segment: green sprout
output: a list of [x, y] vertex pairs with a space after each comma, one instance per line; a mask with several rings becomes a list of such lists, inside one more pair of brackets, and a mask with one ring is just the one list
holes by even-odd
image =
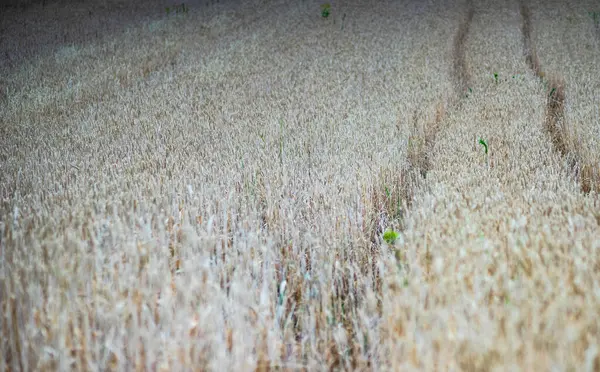
[[480, 138], [478, 142], [480, 144], [484, 146], [486, 156], [488, 153], [488, 146], [485, 140], [481, 138]]
[[383, 236], [384, 242], [385, 240], [387, 244], [393, 245], [398, 238], [399, 237], [399, 233], [391, 229], [389, 229], [384, 232]]
[[497, 85], [498, 82], [498, 73], [494, 73], [494, 78]]
[[551, 98], [555, 92], [557, 90], [555, 89], [557, 88], [553, 87], [549, 94], [549, 98]]
[[326, 3], [321, 5], [321, 14], [323, 18], [327, 18], [330, 14], [331, 10], [331, 5], [328, 3]]

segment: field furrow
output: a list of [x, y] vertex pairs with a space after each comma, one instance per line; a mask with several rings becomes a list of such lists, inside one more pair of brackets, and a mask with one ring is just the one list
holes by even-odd
[[[577, 171], [581, 164], [582, 158], [572, 142], [572, 132], [565, 121], [564, 108], [565, 110], [565, 93], [564, 80], [558, 75], [552, 74], [549, 78], [543, 69], [536, 50], [535, 44], [532, 39], [532, 29], [531, 12], [528, 5], [521, 2], [522, 27], [525, 58], [530, 68], [545, 87], [547, 91], [546, 113], [544, 123], [545, 131], [553, 145], [555, 151], [567, 159], [570, 167]], [[581, 189], [585, 192], [589, 192], [589, 184], [581, 181]]]
[[[441, 125], [432, 156], [432, 167], [427, 175], [427, 186], [411, 205], [398, 254], [404, 263], [403, 270], [394, 270], [385, 285], [397, 296], [388, 296], [382, 307], [392, 330], [400, 340], [390, 352], [397, 362], [396, 368], [418, 368], [433, 370], [442, 366], [467, 370], [488, 370], [496, 367], [527, 370], [548, 370], [553, 367], [579, 370], [587, 367], [584, 361], [598, 342], [598, 322], [595, 315], [600, 309], [600, 300], [592, 293], [598, 284], [595, 274], [598, 267], [598, 203], [579, 192], [579, 185], [546, 134], [546, 93], [523, 54], [522, 21], [516, 2], [478, 2], [465, 46], [465, 63], [470, 69], [469, 95], [459, 109], [450, 110]], [[478, 141], [481, 137], [489, 147], [488, 155]], [[572, 328], [573, 314], [577, 314], [577, 328]]]
[[[528, 25], [532, 56], [537, 62], [537, 74], [548, 93], [547, 129], [558, 151], [565, 155], [578, 179], [582, 192], [600, 192], [600, 79], [596, 71], [600, 61], [600, 43], [595, 37], [598, 15], [598, 2], [561, 3], [551, 8], [534, 1], [523, 5], [524, 24]], [[548, 22], [549, 18], [555, 21]]]
[[[426, 186], [427, 173], [432, 168], [431, 155], [436, 142], [436, 137], [441, 129], [441, 125], [449, 108], [455, 109], [467, 93], [469, 78], [469, 72], [465, 62], [464, 45], [474, 13], [472, 3], [467, 1], [465, 7], [466, 9], [454, 35], [451, 53], [451, 78], [454, 85], [454, 92], [446, 92], [436, 106], [434, 112], [430, 112], [425, 121], [420, 126], [416, 118], [419, 111], [415, 111], [415, 121], [408, 140], [407, 159], [407, 166], [404, 172], [402, 198], [407, 207], [411, 207], [414, 196], [417, 189]], [[439, 59], [444, 60], [440, 54]], [[444, 49], [439, 50], [443, 53]]]
[[456, 94], [460, 99], [465, 95], [467, 90], [469, 87], [470, 73], [466, 62], [465, 51], [465, 45], [474, 14], [474, 9], [472, 1], [467, 1], [464, 20], [461, 23], [454, 38], [453, 51], [453, 68]]

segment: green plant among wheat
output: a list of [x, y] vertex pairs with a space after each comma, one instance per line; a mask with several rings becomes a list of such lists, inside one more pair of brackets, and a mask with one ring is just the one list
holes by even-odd
[[487, 140], [486, 142], [483, 138], [479, 138], [478, 143], [483, 146], [484, 150], [485, 164], [489, 167], [488, 151], [488, 147]]
[[330, 3], [326, 3], [321, 5], [321, 16], [324, 18], [328, 18], [331, 12], [331, 7]]
[[389, 229], [384, 232], [383, 237], [384, 241], [388, 244], [393, 245], [399, 237], [399, 233], [393, 230], [394, 229]]
[[488, 153], [488, 145], [486, 141], [484, 139], [480, 138], [478, 142], [480, 144], [484, 147], [485, 154], [487, 155]]

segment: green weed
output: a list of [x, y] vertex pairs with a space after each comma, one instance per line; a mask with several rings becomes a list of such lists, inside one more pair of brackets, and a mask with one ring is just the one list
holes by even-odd
[[400, 234], [392, 229], [389, 229], [384, 232], [383, 237], [384, 241], [392, 246], [398, 238]]
[[331, 5], [328, 3], [326, 3], [321, 5], [321, 16], [324, 18], [328, 18], [329, 14], [330, 16], [331, 9]]
[[483, 146], [484, 146], [486, 156], [488, 153], [488, 145], [484, 139], [480, 138], [478, 142], [480, 144]]

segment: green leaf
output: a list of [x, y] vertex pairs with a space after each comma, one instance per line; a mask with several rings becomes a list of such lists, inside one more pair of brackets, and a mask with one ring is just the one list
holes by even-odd
[[394, 244], [397, 239], [398, 239], [399, 235], [399, 233], [393, 230], [389, 229], [383, 234], [383, 239], [389, 244]]
[[331, 5], [328, 3], [326, 3], [321, 5], [321, 14], [323, 18], [327, 18], [330, 14], [331, 9]]
[[480, 138], [479, 140], [479, 144], [483, 145], [485, 149], [485, 153], [487, 156], [488, 152], [488, 146], [485, 140], [484, 140]]

